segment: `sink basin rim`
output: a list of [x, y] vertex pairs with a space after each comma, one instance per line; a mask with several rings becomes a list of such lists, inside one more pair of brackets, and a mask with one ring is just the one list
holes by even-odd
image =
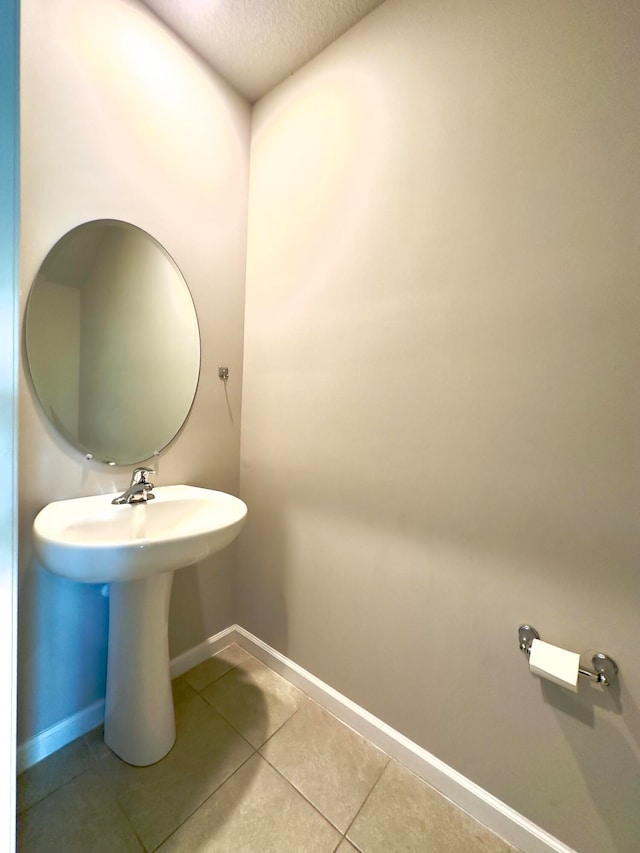
[[[246, 518], [247, 508], [242, 500], [225, 492], [186, 485], [157, 486], [154, 490], [155, 499], [144, 505], [113, 505], [110, 500], [121, 492], [69, 499], [50, 503], [39, 512], [33, 524], [34, 542], [38, 558], [48, 570], [63, 577], [81, 582], [102, 583], [140, 579], [162, 571], [170, 571], [190, 565], [223, 548], [235, 539]], [[180, 523], [160, 531], [154, 526], [153, 536], [144, 535], [145, 519], [154, 519], [154, 510], [170, 504], [180, 511], [190, 504], [195, 509], [190, 518], [183, 513]], [[103, 523], [109, 539], [96, 540], [86, 531], [93, 526], [94, 532]], [[141, 522], [143, 534], [135, 536], [129, 531], [136, 519]], [[217, 511], [220, 515], [217, 519], [212, 517]]]

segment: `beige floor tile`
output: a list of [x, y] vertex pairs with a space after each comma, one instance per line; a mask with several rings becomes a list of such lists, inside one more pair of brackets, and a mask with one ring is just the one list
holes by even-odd
[[111, 755], [111, 750], [104, 744], [104, 727], [101, 725], [83, 736], [83, 740], [91, 756], [94, 763], [100, 759], [104, 754]]
[[173, 749], [162, 761], [148, 767], [133, 767], [120, 760], [105, 747], [98, 764], [108, 780], [121, 806], [148, 850], [153, 850], [172, 832], [253, 753], [252, 747], [242, 738], [196, 693], [185, 683], [178, 679], [174, 684], [174, 698], [176, 714], [177, 738]]
[[192, 688], [199, 692], [215, 681], [230, 670], [240, 664], [247, 661], [251, 656], [236, 644], [231, 644], [215, 656], [208, 659], [184, 673], [183, 677]]
[[392, 850], [401, 850], [409, 853], [508, 853], [510, 846], [439, 794], [437, 791], [394, 761], [390, 761], [373, 791], [346, 836], [364, 853], [388, 853]]
[[337, 831], [275, 771], [259, 755], [255, 755], [214, 794], [160, 849], [157, 853], [184, 853], [191, 850], [200, 853], [319, 853], [333, 853], [340, 839]]
[[261, 749], [262, 754], [283, 775], [342, 832], [346, 830], [387, 764], [388, 757], [369, 742], [309, 699], [295, 714]]
[[256, 747], [261, 746], [265, 740], [281, 727], [306, 700], [306, 695], [255, 658], [251, 657], [246, 661], [232, 670], [205, 689], [200, 695], [252, 744]]
[[23, 812], [86, 770], [91, 766], [91, 755], [83, 739], [79, 738], [36, 764], [22, 773], [17, 780], [17, 794], [18, 814]]
[[18, 820], [18, 853], [104, 853], [139, 853], [143, 848], [126, 818], [96, 772], [89, 770], [75, 778], [24, 813]]

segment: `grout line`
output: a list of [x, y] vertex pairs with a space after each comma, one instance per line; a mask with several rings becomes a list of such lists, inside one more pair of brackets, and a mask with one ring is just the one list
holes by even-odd
[[363, 849], [359, 847], [350, 839], [345, 834], [341, 840], [340, 844], [344, 841], [349, 845], [358, 853], [364, 853]]
[[200, 689], [197, 688], [190, 684], [187, 679], [184, 678], [184, 675], [178, 676], [174, 681], [178, 678], [182, 678], [185, 683], [198, 695], [201, 695], [203, 692], [223, 678], [235, 669], [237, 669], [237, 666], [232, 666], [221, 674], [208, 683]]
[[[222, 649], [189, 669], [172, 679], [172, 682], [180, 678], [189, 683], [184, 677], [190, 671], [207, 662], [216, 658], [232, 645], [236, 645], [240, 649], [250, 658], [257, 660], [252, 654], [244, 649], [237, 642], [232, 642]], [[234, 664], [230, 664], [228, 669], [219, 674], [200, 689], [196, 688], [189, 684], [196, 693], [200, 694], [234, 670], [241, 668], [244, 662]]]
[[16, 818], [17, 816], [18, 821], [29, 813], [34, 808], [40, 805], [70, 784], [75, 780], [87, 773], [94, 768], [90, 766], [69, 778], [59, 785], [23, 810], [17, 813]]
[[[281, 777], [293, 791], [319, 814], [323, 819], [327, 823], [343, 837], [342, 830], [338, 827], [321, 811], [319, 807], [314, 804], [303, 792], [299, 790], [293, 782], [289, 779], [274, 765], [263, 755], [258, 751], [259, 757]], [[342, 841], [342, 837], [339, 841], [337, 847]]]
[[366, 738], [328, 712], [336, 721], [339, 725], [343, 725], [348, 729], [361, 738], [374, 749], [380, 751], [386, 758], [378, 774], [353, 817], [347, 825], [347, 829], [343, 830], [338, 826], [311, 801], [302, 790], [262, 753], [263, 747], [295, 717], [310, 701], [317, 705], [311, 697], [307, 696], [307, 700], [297, 709], [291, 717], [258, 748], [259, 755], [283, 778], [293, 787], [295, 791], [319, 813], [342, 837], [335, 849], [339, 847], [343, 839], [353, 844], [347, 837], [347, 833], [380, 780], [391, 759], [387, 754], [380, 750]]
[[152, 851], [148, 851], [143, 847], [147, 853], [154, 853], [169, 839], [191, 819], [217, 792], [239, 772], [241, 768], [257, 754], [257, 750], [254, 749], [254, 752], [241, 762], [241, 764], [208, 795], [198, 806], [155, 847]]
[[[255, 750], [258, 751], [276, 734], [285, 726], [306, 703], [310, 698], [304, 691], [294, 685], [285, 677], [281, 675], [247, 651], [247, 653], [250, 657], [268, 669], [274, 674], [298, 690], [305, 698], [301, 705], [293, 710], [291, 714], [257, 747], [253, 745], [237, 726], [220, 711], [207, 701], [208, 700], [197, 691], [196, 692], [211, 709], [216, 713]], [[212, 683], [213, 684], [225, 677], [233, 670], [239, 668], [243, 665], [241, 664], [235, 666], [230, 670], [226, 672]], [[257, 689], [262, 693], [261, 687]], [[203, 692], [208, 688], [203, 688]]]
[[263, 743], [257, 748], [260, 752], [264, 747], [265, 745], [287, 726], [289, 722], [293, 720], [296, 715], [306, 706], [308, 702], [312, 700], [305, 694], [306, 698], [304, 702], [297, 708], [294, 711], [291, 715], [287, 720], [283, 722], [281, 726], [269, 735]]
[[355, 847], [356, 846], [347, 836], [364, 807], [370, 798], [374, 790], [377, 786], [390, 763], [392, 759], [387, 755], [387, 760], [384, 764], [376, 780], [371, 787], [350, 823], [345, 831], [344, 835], [345, 839]]
[[236, 726], [211, 704], [198, 692], [191, 688], [196, 696], [203, 702], [209, 712], [213, 713], [215, 715], [249, 746], [255, 753], [259, 749], [253, 745]]
[[207, 701], [204, 697], [199, 694], [195, 694], [204, 702], [208, 709], [219, 717], [230, 729], [250, 746], [253, 751], [257, 752], [258, 748], [248, 740], [246, 736], [222, 713]]
[[148, 853], [147, 848], [130, 818], [121, 805], [119, 799], [110, 787], [110, 791], [112, 798], [115, 802], [120, 813], [124, 818], [127, 824], [130, 828], [133, 834], [139, 843], [141, 849], [144, 853]]

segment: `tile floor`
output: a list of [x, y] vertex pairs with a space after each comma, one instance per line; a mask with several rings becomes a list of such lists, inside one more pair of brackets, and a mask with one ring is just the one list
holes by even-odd
[[512, 848], [307, 697], [307, 696], [235, 644], [173, 681], [178, 736], [174, 748], [160, 763], [140, 769], [123, 763], [103, 743], [100, 728], [81, 738], [23, 773], [18, 780], [18, 851], [24, 853], [127, 853], [133, 851], [168, 853], [354, 853], [413, 853], [508, 853]]

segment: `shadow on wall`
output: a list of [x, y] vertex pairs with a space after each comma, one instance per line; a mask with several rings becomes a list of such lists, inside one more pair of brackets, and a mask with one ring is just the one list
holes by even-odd
[[169, 649], [171, 658], [198, 646], [209, 637], [230, 626], [235, 621], [232, 604], [236, 570], [235, 553], [236, 542], [226, 548], [193, 565], [175, 571], [171, 597], [169, 625]]
[[[580, 769], [593, 808], [597, 810], [617, 853], [636, 853], [640, 833], [640, 711], [624, 688], [623, 678], [606, 689], [581, 681], [577, 695], [541, 680], [541, 690], [544, 701], [555, 709], [558, 723]], [[624, 714], [627, 730], [633, 740], [625, 738], [619, 729], [608, 721], [612, 714], [617, 716]], [[584, 750], [584, 734], [580, 731], [586, 725], [593, 729], [589, 751]]]
[[[262, 504], [259, 511], [252, 512], [252, 497], [244, 498], [250, 501], [246, 524], [237, 541], [238, 553], [236, 585], [236, 614], [241, 625], [282, 653], [287, 654], [289, 649], [289, 619], [286, 592], [292, 580], [288, 573], [291, 563], [286, 528], [286, 515], [280, 502]], [[251, 543], [266, 543], [269, 547], [260, 549], [260, 571], [252, 573], [250, 585], [250, 608], [245, 607], [245, 592], [242, 586], [242, 565], [252, 563]]]
[[[30, 663], [21, 667], [19, 682], [19, 702], [18, 742], [21, 743], [103, 698], [105, 694], [108, 612], [108, 601], [101, 593], [101, 584], [78, 584], [53, 575], [31, 559], [21, 579], [19, 593], [19, 644], [30, 652]], [[57, 672], [55, 691], [43, 691], [43, 685], [51, 685], [51, 671]]]

